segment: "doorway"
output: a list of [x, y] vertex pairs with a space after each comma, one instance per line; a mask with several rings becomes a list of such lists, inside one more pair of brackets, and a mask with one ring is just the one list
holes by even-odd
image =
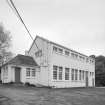
[[15, 67], [15, 82], [18, 83], [20, 82], [20, 72], [21, 68], [19, 67]]
[[86, 87], [88, 87], [88, 71], [86, 71]]

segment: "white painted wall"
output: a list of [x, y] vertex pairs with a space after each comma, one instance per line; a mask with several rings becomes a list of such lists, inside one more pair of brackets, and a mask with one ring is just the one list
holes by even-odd
[[[55, 44], [45, 40], [43, 38], [37, 37], [35, 41], [38, 47], [38, 48], [42, 50], [43, 54], [40, 58], [35, 57], [35, 52], [39, 50], [37, 48], [35, 44], [35, 43], [34, 43], [29, 52], [29, 55], [32, 56], [39, 65], [39, 66], [43, 66], [40, 69], [40, 79], [39, 83], [40, 83], [47, 86], [64, 87], [82, 87], [86, 86], [85, 80], [83, 81], [73, 81], [69, 80], [69, 81], [63, 79], [62, 81], [54, 81], [52, 77], [53, 77], [53, 65], [62, 66], [63, 68], [67, 67], [71, 69], [72, 68], [80, 70], [89, 71], [88, 75], [89, 79], [89, 86], [92, 86], [92, 78], [95, 78], [95, 65], [93, 64], [94, 65], [87, 63], [82, 62], [84, 61], [77, 60], [67, 56], [54, 53], [53, 53], [52, 49], [53, 51], [53, 45], [55, 45]], [[94, 72], [94, 77], [90, 77], [89, 74], [90, 72]], [[64, 79], [64, 75], [63, 73], [63, 77]], [[65, 49], [63, 48], [62, 48], [63, 50]], [[71, 72], [70, 75], [71, 77]], [[45, 66], [47, 67], [44, 67]]]
[[[40, 80], [40, 69], [38, 67], [34, 67], [24, 66], [18, 65], [20, 66], [16, 66], [21, 68], [20, 75], [20, 81], [23, 83], [30, 82], [28, 83], [34, 84], [38, 84]], [[8, 75], [6, 76], [4, 76], [4, 70], [3, 67], [1, 71], [1, 75], [2, 79], [1, 77], [3, 83], [14, 82], [15, 82], [15, 69], [16, 65], [7, 65], [8, 67]], [[33, 69], [33, 67], [36, 71], [36, 76], [34, 77], [31, 76], [29, 77], [26, 76], [26, 68], [30, 68]]]
[[[63, 87], [61, 88], [66, 87], [85, 87], [86, 85], [85, 79], [84, 81], [78, 81], [80, 80], [76, 81], [72, 81], [71, 78], [68, 81], [64, 79], [65, 75], [64, 77], [65, 73], [65, 67], [70, 68], [70, 73], [71, 71], [71, 67], [72, 68], [80, 70], [89, 71], [88, 76], [89, 80], [88, 84], [90, 85], [88, 86], [92, 86], [92, 78], [95, 78], [95, 76], [94, 77], [90, 77], [90, 72], [94, 72], [95, 75], [95, 65], [94, 64], [90, 64], [76, 59], [73, 59], [73, 58], [69, 56], [69, 57], [65, 55], [60, 54], [53, 52], [53, 50], [51, 51], [51, 55], [50, 70], [50, 77], [49, 75], [50, 79], [50, 86], [61, 87], [59, 88]], [[59, 81], [59, 80], [54, 81], [56, 80], [53, 80], [53, 65], [62, 66], [63, 68], [63, 80]], [[55, 44], [52, 44], [51, 46], [52, 48], [50, 49], [53, 49], [53, 45]], [[70, 74], [71, 77], [71, 72]], [[78, 76], [79, 78], [79, 75]]]
[[[28, 82], [32, 84], [36, 84], [39, 83], [40, 76], [39, 78], [40, 71], [39, 68], [35, 67], [31, 67], [21, 66], [22, 70], [21, 68], [21, 82], [24, 83]], [[36, 74], [35, 77], [29, 76], [28, 78], [26, 75], [26, 68], [36, 69], [34, 70], [36, 70]]]
[[[49, 74], [48, 76], [48, 69], [49, 71], [48, 67], [49, 69], [48, 65], [49, 61], [48, 63], [49, 59], [49, 49], [48, 51], [49, 43], [48, 42], [38, 37], [37, 37], [34, 44], [33, 45], [30, 50], [29, 52], [29, 56], [32, 56], [36, 62], [37, 62], [40, 67], [40, 80], [39, 84], [47, 86], [50, 84], [48, 84], [49, 80], [48, 78]], [[40, 57], [36, 57], [35, 55], [35, 51], [36, 53], [39, 49], [42, 50], [42, 56]], [[38, 48], [36, 47], [35, 43], [37, 44]]]

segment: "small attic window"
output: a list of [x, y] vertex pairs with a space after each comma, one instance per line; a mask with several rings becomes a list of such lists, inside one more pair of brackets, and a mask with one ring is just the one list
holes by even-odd
[[39, 51], [35, 52], [35, 56], [37, 57], [41, 57], [42, 55], [42, 50], [37, 50]]

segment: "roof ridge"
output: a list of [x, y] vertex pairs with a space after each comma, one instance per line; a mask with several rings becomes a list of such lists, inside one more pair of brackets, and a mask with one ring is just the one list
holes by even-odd
[[36, 37], [39, 37], [41, 39], [53, 44], [55, 44], [59, 46], [72, 51], [81, 55], [85, 56], [86, 57], [90, 57], [86, 55], [72, 49], [64, 46], [55, 42], [51, 41], [47, 39], [37, 35]]

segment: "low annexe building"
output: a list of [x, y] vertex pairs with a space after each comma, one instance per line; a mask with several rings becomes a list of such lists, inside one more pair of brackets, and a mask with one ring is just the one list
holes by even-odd
[[1, 71], [1, 77], [2, 83], [12, 83], [10, 82], [17, 83], [27, 83], [27, 82], [31, 84], [37, 84], [38, 78], [37, 76], [39, 76], [39, 67], [32, 57], [18, 54], [17, 56], [12, 59], [8, 62], [3, 65]]
[[36, 36], [36, 37], [31, 46], [28, 52], [27, 51], [27, 55], [33, 57], [33, 58], [37, 63], [40, 66], [39, 82], [41, 85], [53, 87], [58, 88], [75, 87], [91, 87], [95, 86], [95, 59], [87, 56], [85, 55], [68, 48], [53, 42], [39, 36]]

